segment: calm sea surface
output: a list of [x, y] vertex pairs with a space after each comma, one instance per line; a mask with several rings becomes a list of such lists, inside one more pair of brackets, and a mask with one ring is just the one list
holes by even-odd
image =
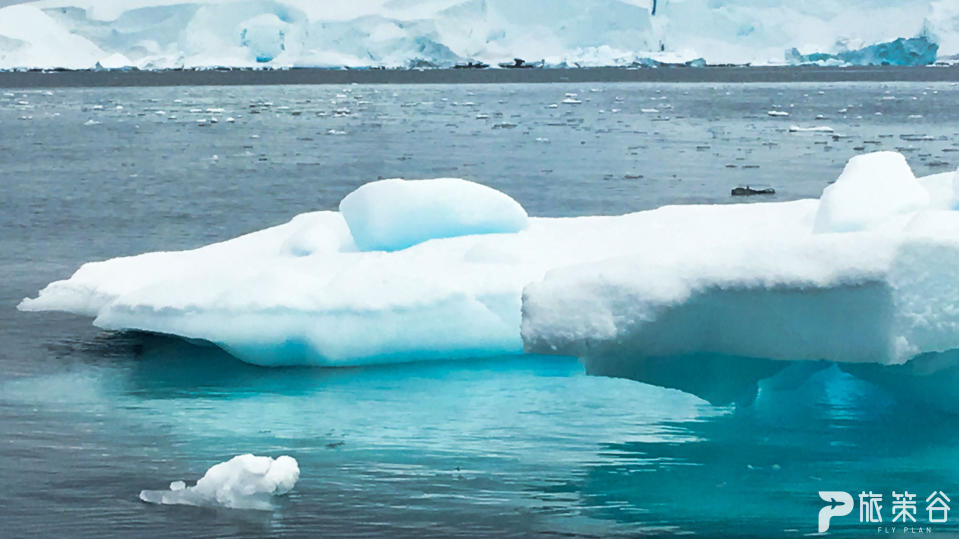
[[[588, 376], [575, 358], [501, 359], [334, 369], [261, 369], [174, 339], [102, 332], [79, 316], [15, 311], [18, 301], [89, 261], [149, 251], [192, 248], [286, 221], [299, 212], [333, 208], [353, 188], [380, 177], [464, 177], [506, 191], [536, 216], [615, 214], [678, 203], [740, 203], [728, 194], [735, 185], [773, 185], [777, 201], [817, 196], [854, 153], [892, 148], [903, 152], [918, 175], [949, 171], [959, 165], [959, 86], [947, 83], [711, 84], [594, 84], [395, 86], [263, 86], [22, 90], [0, 90], [0, 480], [0, 537], [138, 535], [142, 536], [551, 535], [595, 536], [651, 534], [803, 535], [815, 532], [820, 490], [884, 492], [883, 521], [892, 527], [891, 493], [905, 490], [918, 494], [917, 528], [959, 532], [959, 506], [948, 524], [929, 524], [923, 499], [941, 489], [959, 503], [959, 418], [911, 407], [833, 368], [746, 408], [714, 406], [685, 393], [627, 380]], [[273, 512], [147, 505], [136, 498], [141, 489], [163, 489], [172, 479], [197, 480], [209, 466], [244, 452], [293, 455], [300, 463], [301, 481]], [[876, 524], [860, 524], [856, 513], [833, 521], [833, 530], [875, 535]], [[834, 132], [788, 132], [790, 127], [830, 126]]]

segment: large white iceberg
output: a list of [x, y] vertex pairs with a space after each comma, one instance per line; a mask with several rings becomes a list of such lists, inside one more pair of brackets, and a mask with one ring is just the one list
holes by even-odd
[[[508, 196], [462, 181], [406, 182], [419, 187], [399, 197], [389, 183], [374, 184], [347, 197], [363, 209], [347, 219], [339, 212], [308, 212], [282, 225], [190, 251], [152, 253], [85, 264], [69, 279], [49, 284], [35, 299], [23, 299], [20, 310], [63, 310], [95, 317], [95, 324], [106, 329], [132, 329], [210, 341], [247, 362], [264, 365], [350, 365], [438, 358], [480, 357], [529, 352], [575, 355], [584, 358], [629, 354], [639, 357], [668, 357], [701, 353], [780, 360], [817, 360], [900, 364], [919, 354], [959, 350], [959, 214], [954, 210], [956, 175], [945, 173], [916, 180], [899, 154], [879, 153], [856, 157], [823, 199], [759, 204], [672, 206], [621, 216], [528, 219]], [[489, 222], [515, 226], [498, 232], [458, 227], [462, 201], [475, 195]], [[388, 217], [377, 231], [388, 250], [363, 251], [350, 233], [366, 229], [380, 210]], [[416, 230], [420, 243], [408, 247], [407, 230]], [[450, 209], [439, 211], [439, 200], [449, 201]], [[826, 226], [819, 223], [852, 223], [857, 226]], [[875, 204], [876, 199], [903, 203]]]
[[[440, 0], [421, 1], [359, 0], [348, 2], [319, 2], [308, 0], [45, 0], [0, 9], [0, 68], [41, 67], [94, 67], [100, 59], [116, 55], [112, 63], [147, 68], [234, 66], [449, 66], [472, 59], [494, 64], [517, 57], [559, 66], [635, 65], [652, 63], [651, 59], [675, 62], [704, 58], [711, 63], [780, 64], [790, 62], [888, 63], [925, 62], [959, 53], [959, 9], [953, 0], [880, 1], [870, 0], [788, 2], [759, 0]], [[37, 21], [39, 12], [50, 20]]]
[[291, 491], [299, 478], [300, 473], [297, 461], [288, 455], [275, 458], [246, 454], [236, 456], [227, 461], [212, 466], [194, 486], [188, 486], [182, 481], [173, 481], [168, 490], [142, 490], [139, 496], [142, 501], [150, 503], [172, 505], [219, 506], [235, 509], [249, 509], [268, 510], [273, 508], [271, 501], [272, 497], [285, 495]]

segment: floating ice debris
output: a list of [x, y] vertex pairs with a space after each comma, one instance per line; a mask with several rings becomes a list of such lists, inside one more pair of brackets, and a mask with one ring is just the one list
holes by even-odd
[[923, 118], [923, 115], [919, 114], [911, 114], [906, 117], [909, 119], [919, 119]]
[[819, 132], [830, 133], [834, 132], [834, 129], [828, 126], [824, 126], [802, 127], [795, 125], [791, 125], [788, 129], [789, 132]]
[[548, 105], [547, 108], [551, 109], [555, 109], [558, 108], [558, 104], [553, 103]]
[[245, 454], [212, 466], [194, 486], [188, 486], [182, 481], [174, 481], [170, 483], [169, 490], [143, 490], [138, 497], [144, 502], [157, 504], [203, 506], [220, 506], [235, 509], [273, 510], [272, 497], [288, 494], [294, 487], [299, 478], [300, 473], [297, 461], [288, 455], [275, 458]]
[[789, 116], [789, 112], [775, 110], [766, 111], [768, 116], [777, 117], [784, 117]]
[[91, 126], [98, 125], [102, 122], [97, 121], [93, 119], [90, 119], [83, 123], [84, 126]]
[[660, 113], [659, 109], [655, 108], [643, 108], [642, 107], [641, 112], [646, 113]]
[[550, 139], [545, 137], [538, 137], [534, 140], [537, 142], [544, 143], [549, 143], [550, 141]]
[[339, 130], [331, 128], [332, 129], [327, 130], [326, 134], [329, 135], [345, 135], [347, 131], [341, 130]]
[[233, 123], [236, 121], [235, 118], [231, 117], [228, 117], [224, 120], [228, 123]]
[[204, 110], [207, 111], [205, 112], [212, 114], [220, 114], [224, 112], [224, 108], [208, 108]]
[[479, 113], [474, 117], [477, 119], [489, 119], [489, 115], [484, 113]]
[[157, 110], [159, 111], [155, 111], [155, 114], [161, 116], [166, 115], [166, 112], [161, 110]]
[[582, 103], [583, 102], [579, 100], [574, 97], [567, 97], [561, 101], [562, 104], [571, 105], [577, 105]]

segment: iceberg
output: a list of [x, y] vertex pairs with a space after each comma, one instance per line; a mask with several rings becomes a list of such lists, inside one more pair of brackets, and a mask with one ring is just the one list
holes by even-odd
[[626, 215], [567, 218], [527, 218], [520, 205], [503, 193], [464, 180], [386, 181], [370, 183], [344, 198], [341, 212], [322, 211], [300, 215], [287, 223], [194, 250], [150, 253], [84, 264], [68, 279], [52, 283], [17, 307], [25, 311], [67, 311], [92, 317], [99, 328], [168, 334], [213, 343], [242, 360], [259, 365], [354, 365], [432, 359], [487, 357], [528, 353], [573, 355], [593, 363], [597, 357], [680, 357], [701, 354], [780, 361], [813, 360], [900, 365], [917, 356], [959, 349], [959, 315], [954, 308], [959, 280], [959, 216], [954, 172], [916, 179], [900, 153], [879, 152], [854, 157], [820, 200], [728, 205], [671, 206]]
[[[65, 67], [75, 69], [114, 65], [100, 60], [116, 55], [122, 65], [144, 69], [231, 67], [448, 67], [471, 62], [495, 66], [519, 57], [545, 66], [657, 66], [665, 64], [783, 64], [786, 50], [789, 63], [872, 64], [917, 65], [959, 53], [959, 11], [951, 0], [919, 0], [912, 2], [876, 2], [872, 0], [790, 2], [705, 0], [477, 0], [315, 2], [310, 0], [42, 0], [0, 9], [0, 69]], [[803, 56], [798, 50], [817, 51]]]
[[172, 481], [168, 490], [142, 490], [138, 498], [147, 503], [171, 505], [220, 506], [235, 509], [269, 510], [273, 508], [271, 501], [272, 497], [285, 495], [291, 491], [299, 478], [300, 473], [297, 461], [288, 455], [275, 458], [245, 454], [233, 457], [228, 461], [213, 465], [194, 486], [188, 486], [182, 481]]

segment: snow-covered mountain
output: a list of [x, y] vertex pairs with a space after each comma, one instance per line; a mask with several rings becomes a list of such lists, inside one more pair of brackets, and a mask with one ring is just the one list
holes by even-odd
[[[518, 57], [551, 65], [627, 65], [655, 60], [674, 62], [703, 58], [710, 63], [778, 64], [815, 61], [822, 63], [922, 63], [959, 54], [959, 3], [955, 0], [818, 0], [791, 2], [780, 0], [148, 0], [42, 0], [0, 8], [0, 68], [44, 67], [89, 68], [96, 66], [154, 68], [233, 66], [449, 66], [472, 59], [492, 64]], [[921, 38], [898, 43], [898, 38]]]

